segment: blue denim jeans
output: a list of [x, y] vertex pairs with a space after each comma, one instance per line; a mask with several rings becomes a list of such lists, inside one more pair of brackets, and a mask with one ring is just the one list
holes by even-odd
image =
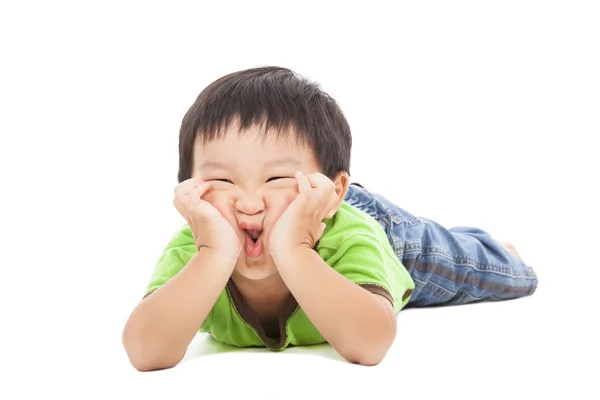
[[415, 286], [411, 299], [405, 308], [441, 305], [454, 305], [470, 303], [478, 301], [495, 301], [513, 299], [533, 294], [537, 287], [537, 278], [533, 269], [511, 254], [483, 230], [469, 227], [456, 227], [447, 229], [435, 222], [426, 218], [414, 216], [392, 203], [382, 196], [371, 192], [358, 183], [351, 183], [344, 201], [365, 212], [377, 220], [384, 229], [395, 252], [414, 280]]

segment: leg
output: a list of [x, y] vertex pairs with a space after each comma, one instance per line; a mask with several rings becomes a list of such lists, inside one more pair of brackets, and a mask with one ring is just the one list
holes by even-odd
[[502, 241], [497, 241], [481, 229], [466, 227], [458, 227], [447, 229], [428, 219], [414, 216], [392, 203], [383, 197], [364, 188], [351, 185], [345, 200], [375, 218], [385, 230], [396, 253], [415, 281], [415, 290], [407, 306], [419, 306], [464, 304], [484, 300], [492, 301], [513, 299], [533, 294], [537, 287], [537, 278], [533, 269], [525, 264], [512, 245]]

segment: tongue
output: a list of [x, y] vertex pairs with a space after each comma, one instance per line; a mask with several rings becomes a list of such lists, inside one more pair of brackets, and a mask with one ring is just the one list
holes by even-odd
[[258, 257], [262, 254], [263, 248], [260, 238], [254, 243], [250, 236], [248, 234], [246, 237], [245, 247], [245, 251], [248, 257], [254, 258]]

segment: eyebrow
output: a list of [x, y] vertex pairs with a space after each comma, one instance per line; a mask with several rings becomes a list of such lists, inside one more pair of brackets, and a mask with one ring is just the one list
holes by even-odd
[[[265, 165], [269, 167], [274, 166], [283, 165], [300, 166], [303, 164], [295, 158], [291, 157], [286, 157], [284, 158], [280, 158], [267, 161]], [[229, 165], [230, 164], [216, 161], [207, 161], [202, 163], [198, 169], [210, 168], [225, 169], [229, 169]]]

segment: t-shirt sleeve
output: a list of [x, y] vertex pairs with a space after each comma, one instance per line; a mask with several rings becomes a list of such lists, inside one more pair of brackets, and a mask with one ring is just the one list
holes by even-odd
[[192, 232], [187, 224], [179, 229], [172, 237], [158, 259], [151, 277], [148, 283], [144, 297], [146, 297], [160, 287], [179, 272], [197, 252]]
[[338, 272], [351, 281], [371, 292], [382, 296], [389, 300], [396, 313], [406, 304], [414, 286], [403, 266], [392, 250], [385, 248], [376, 236], [365, 234], [357, 234], [343, 241], [336, 250], [329, 250], [329, 254], [322, 254], [328, 263]]

